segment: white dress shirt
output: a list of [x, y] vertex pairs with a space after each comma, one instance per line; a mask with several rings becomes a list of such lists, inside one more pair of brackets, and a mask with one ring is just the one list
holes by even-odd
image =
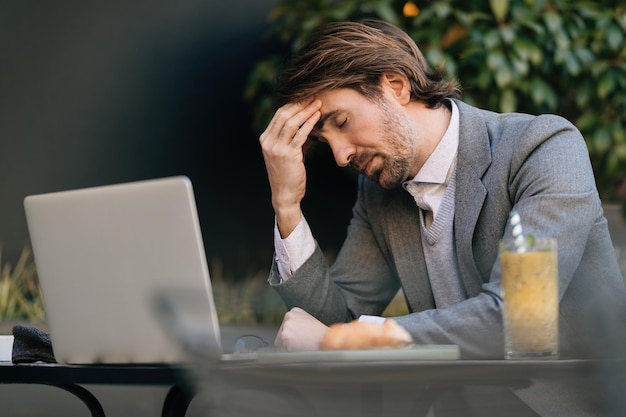
[[444, 135], [435, 149], [426, 161], [423, 166], [413, 179], [404, 183], [403, 186], [414, 198], [418, 206], [426, 211], [426, 216], [427, 226], [431, 224], [433, 219], [437, 216], [438, 211], [452, 173], [456, 164], [456, 157], [459, 139], [459, 113], [455, 103], [451, 101], [452, 112], [450, 123]]

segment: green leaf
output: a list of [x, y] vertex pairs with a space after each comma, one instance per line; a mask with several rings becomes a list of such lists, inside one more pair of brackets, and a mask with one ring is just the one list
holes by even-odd
[[521, 25], [526, 27], [530, 29], [534, 32], [536, 37], [541, 37], [545, 36], [545, 32], [546, 32], [543, 26], [538, 23], [534, 20], [534, 16], [533, 19], [523, 20], [519, 22]]
[[502, 26], [500, 29], [500, 35], [503, 40], [505, 44], [511, 44], [516, 38], [516, 34], [514, 30], [510, 27], [508, 26]]
[[603, 99], [607, 97], [609, 93], [613, 90], [615, 85], [615, 81], [610, 72], [608, 72], [603, 75], [599, 81], [598, 85], [597, 90], [598, 97]]
[[593, 141], [595, 152], [600, 154], [604, 154], [610, 149], [611, 141], [610, 133], [607, 129], [603, 128], [598, 128], [593, 136]]
[[448, 2], [442, 1], [437, 1], [430, 4], [434, 12], [438, 18], [443, 20], [444, 19], [448, 17], [452, 11], [452, 8]]
[[607, 61], [601, 60], [595, 60], [597, 61], [591, 63], [590, 68], [592, 76], [597, 77], [598, 77], [607, 70], [610, 66], [610, 65]]
[[342, 3], [338, 3], [335, 7], [329, 9], [329, 17], [333, 20], [338, 21], [345, 20], [349, 19], [350, 15], [357, 9], [358, 5], [357, 1], [347, 1]]
[[458, 73], [458, 65], [455, 59], [449, 55], [445, 55], [444, 62], [445, 71], [447, 75], [452, 76], [456, 76]]
[[524, 60], [528, 60], [535, 66], [541, 63], [543, 54], [539, 46], [532, 42], [527, 39], [521, 38], [516, 38], [512, 44], [513, 50], [517, 51], [518, 55]]
[[607, 43], [612, 50], [616, 51], [623, 47], [624, 41], [624, 31], [614, 25], [612, 25], [606, 29], [606, 35]]
[[[621, 158], [626, 158], [626, 133], [623, 126], [618, 129], [613, 131], [614, 144], [613, 149], [616, 154]], [[624, 168], [626, 171], [626, 166]]]
[[513, 55], [510, 55], [509, 58], [514, 69], [518, 77], [523, 77], [527, 75], [528, 74], [529, 66], [526, 60], [521, 59], [517, 56]]
[[484, 46], [487, 50], [491, 50], [497, 48], [501, 43], [501, 38], [499, 35], [498, 31], [494, 29], [487, 32], [485, 34], [482, 40], [482, 42]]
[[578, 60], [574, 54], [569, 51], [565, 51], [565, 65], [568, 72], [570, 74], [574, 76], [580, 74], [581, 70], [581, 66]]
[[506, 59], [503, 53], [499, 51], [492, 51], [487, 57], [487, 67], [493, 71], [497, 71], [506, 66]]
[[575, 124], [581, 131], [592, 130], [596, 126], [598, 122], [598, 118], [596, 114], [592, 112], [587, 112], [577, 119]]
[[551, 11], [544, 13], [544, 21], [548, 29], [551, 33], [555, 33], [561, 30], [562, 26], [562, 20], [558, 13]]
[[502, 67], [496, 72], [495, 77], [496, 83], [499, 88], [502, 88], [511, 85], [514, 78], [514, 75], [509, 66], [508, 65]]
[[491, 72], [487, 70], [484, 70], [479, 72], [475, 79], [476, 83], [481, 90], [484, 90], [490, 85], [491, 81]]
[[444, 63], [445, 60], [444, 55], [440, 49], [436, 48], [432, 48], [425, 52], [426, 59], [432, 66], [436, 67], [443, 63]]
[[588, 64], [594, 61], [595, 57], [591, 51], [588, 48], [584, 47], [578, 47], [573, 50], [576, 55], [581, 63], [584, 65]]
[[500, 111], [505, 113], [512, 112], [516, 111], [517, 107], [517, 99], [515, 94], [512, 89], [507, 89], [503, 91], [500, 100]]
[[559, 49], [564, 50], [569, 49], [571, 45], [570, 39], [567, 33], [563, 30], [557, 30], [553, 35], [557, 46]]
[[382, 19], [392, 23], [397, 24], [398, 22], [398, 15], [391, 5], [387, 3], [380, 3], [375, 9], [377, 13]]
[[546, 82], [536, 76], [531, 82], [531, 87], [530, 94], [533, 102], [539, 105], [544, 104], [551, 108], [555, 107], [557, 100], [556, 95], [550, 86]]
[[509, 9], [509, 0], [489, 0], [490, 7], [495, 17], [498, 22], [503, 22], [505, 19]]
[[619, 171], [619, 161], [620, 163], [618, 156], [614, 152], [610, 152], [607, 154], [607, 158], [605, 164], [605, 169], [610, 173], [618, 173]]

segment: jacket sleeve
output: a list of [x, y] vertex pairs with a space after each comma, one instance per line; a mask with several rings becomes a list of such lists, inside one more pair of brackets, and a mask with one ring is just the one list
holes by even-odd
[[326, 324], [351, 321], [363, 314], [380, 315], [400, 288], [398, 278], [380, 248], [367, 219], [368, 215], [363, 200], [363, 179], [359, 183], [359, 191], [356, 204], [353, 209], [353, 216], [347, 231], [347, 236], [337, 257], [330, 268], [318, 244], [313, 255], [292, 276], [288, 281], [281, 283], [277, 281], [278, 274], [275, 263], [270, 274], [270, 282], [289, 308], [299, 306]]

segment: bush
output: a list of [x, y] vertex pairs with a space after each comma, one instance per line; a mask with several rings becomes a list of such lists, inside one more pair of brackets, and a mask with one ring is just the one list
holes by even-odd
[[601, 194], [605, 200], [617, 200], [617, 189], [626, 176], [626, 6], [611, 1], [555, 0], [528, 0], [522, 1], [500, 0], [481, 1], [475, 0], [400, 1], [394, 0], [281, 0], [269, 17], [271, 25], [266, 36], [282, 45], [278, 52], [260, 60], [252, 70], [245, 93], [247, 98], [255, 103], [255, 127], [259, 132], [263, 130], [275, 110], [271, 97], [272, 84], [283, 55], [300, 47], [305, 39], [318, 27], [327, 22], [375, 17], [394, 23], [406, 31], [420, 47], [432, 66], [444, 66], [448, 76], [460, 78], [464, 88], [464, 100], [477, 106], [503, 112], [516, 111], [538, 114], [547, 112], [560, 114], [575, 123], [586, 139]]

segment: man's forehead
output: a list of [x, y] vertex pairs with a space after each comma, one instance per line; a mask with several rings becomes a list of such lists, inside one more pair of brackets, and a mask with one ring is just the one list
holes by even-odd
[[339, 112], [339, 110], [331, 110], [326, 112], [322, 112], [321, 116], [318, 122], [316, 123], [315, 128], [317, 130], [323, 130], [325, 123], [331, 118]]

